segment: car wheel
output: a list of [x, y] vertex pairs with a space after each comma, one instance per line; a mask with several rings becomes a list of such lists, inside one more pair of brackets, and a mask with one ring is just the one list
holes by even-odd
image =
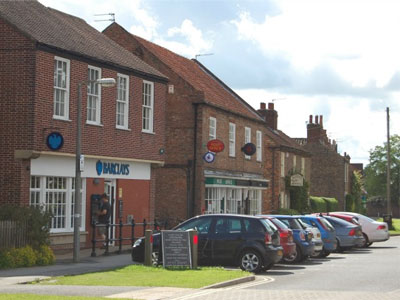
[[300, 247], [297, 245], [296, 244], [296, 250], [295, 252], [292, 256], [288, 257], [284, 257], [284, 261], [290, 263], [295, 263], [300, 261], [302, 257], [302, 255]]
[[368, 243], [369, 245], [369, 240], [367, 235], [364, 233], [363, 232], [364, 242], [361, 246], [363, 248], [365, 248], [369, 246]]
[[260, 255], [257, 251], [250, 249], [246, 250], [245, 250], [240, 254], [239, 261], [239, 265], [242, 270], [256, 273], [261, 271], [263, 263]]

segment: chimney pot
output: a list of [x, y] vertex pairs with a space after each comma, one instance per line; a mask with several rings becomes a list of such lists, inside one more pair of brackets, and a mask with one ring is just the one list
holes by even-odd
[[312, 124], [313, 123], [312, 116], [311, 114], [309, 117], [309, 123]]
[[318, 124], [318, 115], [315, 115], [315, 124]]
[[320, 124], [322, 128], [323, 126], [323, 115], [320, 115]]
[[274, 103], [268, 103], [268, 109], [270, 110], [274, 110]]
[[266, 103], [262, 102], [260, 104], [260, 108], [261, 110], [265, 110], [266, 108]]

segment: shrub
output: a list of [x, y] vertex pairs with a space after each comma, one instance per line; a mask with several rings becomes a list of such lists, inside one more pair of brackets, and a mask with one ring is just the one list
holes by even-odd
[[353, 212], [355, 211], [355, 203], [354, 198], [352, 194], [346, 194], [345, 198], [346, 204], [346, 211]]
[[338, 210], [339, 206], [338, 200], [337, 200], [334, 198], [322, 197], [322, 199], [326, 202], [327, 212], [336, 211]]
[[5, 269], [23, 267], [30, 267], [36, 265], [46, 265], [53, 264], [55, 260], [54, 254], [50, 247], [46, 245], [42, 245], [39, 250], [35, 250], [29, 246], [18, 248], [4, 249], [0, 251], [0, 269]]
[[300, 214], [297, 210], [293, 209], [283, 208], [279, 208], [278, 213], [278, 214], [287, 215], [298, 215]]
[[53, 252], [50, 247], [46, 245], [42, 245], [39, 249], [39, 250], [34, 251], [36, 252], [36, 264], [39, 265], [46, 265], [53, 264], [55, 260], [55, 257]]
[[310, 196], [310, 205], [313, 212], [326, 212], [327, 210], [327, 203], [322, 197]]

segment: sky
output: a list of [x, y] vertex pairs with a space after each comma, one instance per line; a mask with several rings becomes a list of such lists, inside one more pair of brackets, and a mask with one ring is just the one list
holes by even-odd
[[400, 134], [400, 40], [397, 35], [400, 24], [400, 1], [390, 0], [251, 0], [244, 1], [223, 0], [39, 0], [42, 4], [82, 18], [90, 25], [101, 31], [111, 24], [109, 13], [114, 13], [116, 22], [130, 32], [167, 48], [189, 59], [196, 58], [257, 110], [262, 102], [273, 102], [278, 114], [278, 128], [292, 137], [307, 137], [306, 127], [310, 115], [323, 115], [323, 124], [329, 138], [338, 142], [338, 153], [350, 155], [352, 163], [368, 164], [370, 150], [384, 143], [387, 137], [386, 108], [390, 110], [390, 134]]

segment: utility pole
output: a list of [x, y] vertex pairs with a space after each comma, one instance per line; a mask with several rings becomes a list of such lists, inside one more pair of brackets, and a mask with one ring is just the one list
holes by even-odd
[[391, 199], [390, 186], [391, 176], [390, 172], [391, 160], [391, 155], [390, 150], [391, 152], [390, 145], [390, 133], [389, 128], [390, 126], [389, 107], [386, 108], [387, 116], [387, 185], [386, 189], [387, 207], [387, 214], [390, 215], [391, 215]]

